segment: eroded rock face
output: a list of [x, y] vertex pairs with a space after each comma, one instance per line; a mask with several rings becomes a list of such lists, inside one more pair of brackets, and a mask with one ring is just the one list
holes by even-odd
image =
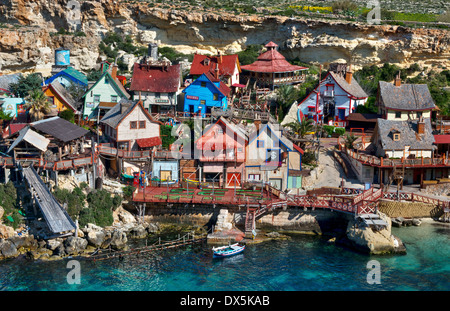
[[[245, 16], [223, 13], [187, 11], [149, 7], [145, 2], [119, 2], [111, 0], [95, 1], [83, 1], [80, 7], [79, 24], [74, 23], [74, 11], [67, 7], [67, 3], [62, 1], [26, 0], [0, 2], [0, 22], [7, 24], [16, 23], [17, 27], [2, 28], [0, 35], [0, 69], [5, 73], [39, 71], [49, 73], [54, 60], [54, 49], [63, 46], [71, 49], [71, 59], [76, 69], [87, 70], [98, 64], [98, 45], [103, 35], [109, 31], [130, 34], [143, 46], [151, 42], [158, 42], [162, 45], [171, 46], [183, 53], [216, 53], [218, 49], [223, 53], [237, 53], [250, 44], [262, 44], [270, 40], [276, 42], [284, 54], [291, 58], [298, 58], [305, 62], [314, 61], [325, 65], [338, 59], [343, 59], [353, 64], [355, 70], [364, 65], [379, 64], [386, 62], [395, 63], [401, 66], [408, 66], [416, 62], [422, 65], [435, 65], [450, 66], [450, 31], [441, 29], [415, 29], [398, 26], [361, 24], [343, 21], [306, 20], [277, 16]], [[50, 36], [50, 32], [56, 32], [60, 27], [72, 32], [83, 31], [87, 37], [63, 36]]]
[[379, 212], [380, 218], [388, 224], [384, 229], [377, 231], [369, 227], [358, 224], [356, 220], [349, 221], [347, 229], [347, 237], [356, 249], [373, 255], [390, 254], [403, 252], [401, 249], [403, 246], [402, 242], [397, 238], [391, 234], [391, 219], [384, 214]]

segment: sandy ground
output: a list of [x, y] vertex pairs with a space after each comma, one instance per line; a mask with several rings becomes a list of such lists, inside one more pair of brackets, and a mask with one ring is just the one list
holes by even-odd
[[329, 149], [320, 149], [319, 156], [318, 167], [312, 171], [310, 176], [303, 178], [303, 187], [306, 189], [318, 188], [323, 187], [339, 187], [344, 180], [344, 187], [359, 188], [364, 188], [364, 184], [360, 182], [356, 179], [351, 179], [346, 176], [341, 166], [334, 158], [332, 154], [331, 148]]

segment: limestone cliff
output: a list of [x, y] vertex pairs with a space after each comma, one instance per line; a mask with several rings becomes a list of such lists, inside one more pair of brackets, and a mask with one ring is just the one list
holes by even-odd
[[[280, 50], [290, 58], [298, 58], [305, 62], [317, 62], [326, 64], [340, 58], [352, 62], [356, 67], [370, 64], [395, 63], [402, 66], [418, 63], [430, 66], [439, 65], [450, 67], [450, 35], [448, 30], [428, 29], [415, 29], [398, 26], [372, 25], [340, 21], [308, 20], [276, 16], [249, 16], [212, 12], [200, 12], [193, 10], [162, 9], [148, 6], [145, 2], [126, 3], [109, 0], [96, 1], [0, 0], [0, 70], [4, 73], [21, 71], [26, 72], [38, 71], [48, 73], [53, 63], [53, 52], [56, 47], [63, 46], [71, 49], [71, 60], [78, 69], [85, 70], [92, 68], [98, 61], [98, 44], [105, 33], [109, 31], [131, 34], [137, 42], [144, 45], [155, 41], [166, 46], [171, 46], [184, 53], [214, 53], [218, 50], [224, 53], [234, 53], [240, 51], [250, 44], [263, 44], [271, 40], [280, 45]], [[50, 32], [55, 32], [61, 28], [71, 31], [83, 31], [87, 37], [63, 36], [51, 36]], [[72, 7], [73, 3], [79, 3], [78, 7]]]

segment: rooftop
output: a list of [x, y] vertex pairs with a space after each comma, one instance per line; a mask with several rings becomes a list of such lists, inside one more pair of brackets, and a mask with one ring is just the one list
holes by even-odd
[[181, 72], [180, 65], [158, 66], [153, 66], [144, 64], [134, 63], [133, 76], [130, 88], [131, 91], [140, 91], [151, 92], [170, 93], [177, 92], [180, 86]]
[[379, 95], [386, 108], [397, 110], [409, 110], [413, 111], [424, 110], [430, 110], [436, 107], [426, 84], [401, 84], [400, 86], [396, 86], [392, 83], [381, 81], [379, 83]]

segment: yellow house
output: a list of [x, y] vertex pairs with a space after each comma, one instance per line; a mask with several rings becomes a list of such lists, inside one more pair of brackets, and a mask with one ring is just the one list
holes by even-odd
[[64, 110], [68, 109], [72, 110], [77, 115], [76, 102], [70, 94], [59, 82], [55, 80], [49, 85], [43, 87], [43, 93], [47, 96], [51, 106], [52, 112], [57, 114]]

